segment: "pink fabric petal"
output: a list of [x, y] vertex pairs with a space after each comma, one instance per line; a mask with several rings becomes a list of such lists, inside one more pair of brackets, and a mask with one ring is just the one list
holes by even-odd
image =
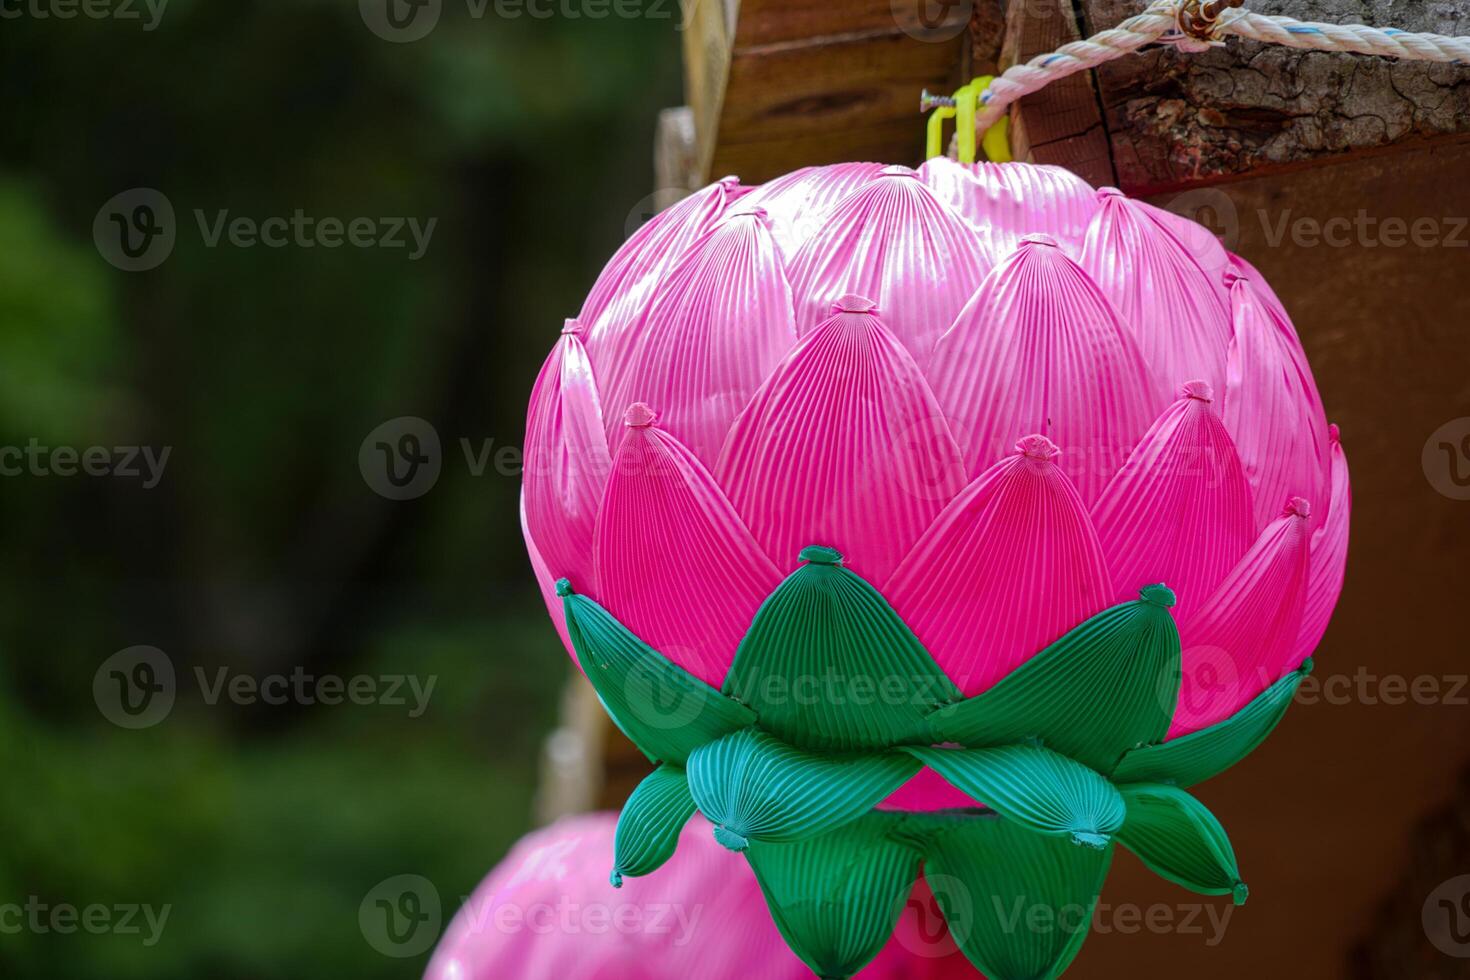
[[940, 201], [952, 207], [986, 244], [990, 253], [997, 256], [1009, 255], [1027, 234], [1042, 232], [1053, 236], [1072, 257], [1080, 254], [1089, 224], [1098, 207], [1094, 189], [1082, 179], [1058, 166], [982, 162], [965, 165], [941, 156], [928, 160], [919, 169], [919, 175]]
[[769, 216], [773, 235], [786, 261], [790, 261], [805, 242], [825, 226], [827, 214], [836, 204], [876, 178], [886, 167], [880, 163], [853, 162], [826, 166], [802, 168], [760, 186], [739, 202], [734, 210], [738, 212], [751, 208], [763, 209]]
[[[433, 955], [424, 980], [811, 980], [813, 974], [785, 945], [747, 861], [718, 845], [698, 815], [685, 826], [670, 861], [650, 876], [627, 878], [616, 891], [607, 882], [613, 861], [617, 814], [595, 813], [565, 818], [522, 839], [459, 907]], [[953, 944], [929, 892], [920, 881], [901, 914], [895, 935], [855, 980], [962, 980], [978, 976]]]
[[542, 368], [532, 392], [526, 436], [523, 483], [529, 532], [553, 576], [569, 578], [577, 589], [594, 593], [591, 546], [596, 518], [610, 464], [597, 385], [577, 320], [568, 320], [560, 340]]
[[[659, 407], [661, 426], [684, 442], [707, 466], [714, 466], [732, 421], [796, 341], [791, 290], [763, 212], [748, 210], [725, 219], [687, 252], [660, 286], [631, 359], [633, 367], [619, 376], [618, 385], [607, 397], [607, 424], [621, 429], [622, 412], [636, 401]], [[609, 429], [608, 442], [615, 447], [622, 432]]]
[[713, 686], [718, 688], [758, 608], [780, 582], [781, 575], [762, 552], [702, 463], [672, 435], [656, 427], [653, 412], [640, 402], [627, 411], [628, 432], [621, 443], [596, 526], [596, 569], [600, 601], [624, 626], [676, 664]]
[[[1135, 201], [1137, 207], [1173, 236], [1193, 258], [1204, 274], [1204, 282], [1216, 292], [1222, 304], [1228, 304], [1228, 290], [1224, 275], [1230, 268], [1231, 253], [1226, 250], [1220, 238], [1213, 230], [1198, 222], [1177, 212], [1155, 206], [1143, 201]], [[1176, 206], [1184, 206], [1190, 203], [1192, 192], [1186, 192], [1175, 198]], [[1206, 188], [1197, 193], [1220, 195], [1218, 189]]]
[[1217, 392], [1224, 389], [1226, 355], [1230, 340], [1230, 314], [1208, 276], [1187, 248], [1146, 211], [1111, 187], [1099, 191], [1100, 207], [1087, 233], [1081, 263], [1114, 304], [1124, 322], [1132, 328], [1147, 361], [1164, 384], [1175, 385], [1194, 379], [1205, 379]]
[[1183, 385], [1180, 398], [1156, 421], [1093, 508], [1092, 515], [1108, 563], [1118, 602], [1133, 598], [1141, 587], [1160, 582], [1170, 586], [1177, 598], [1173, 616], [1182, 623], [1210, 595], [1249, 548], [1256, 533], [1250, 489], [1231, 438], [1211, 405], [1212, 393], [1203, 381]]
[[929, 812], [946, 809], [973, 809], [983, 805], [946, 780], [935, 771], [925, 766], [878, 805], [878, 809], [914, 812]]
[[1040, 650], [1107, 605], [1114, 594], [1098, 539], [1079, 495], [1055, 461], [1058, 450], [1045, 436], [1031, 435], [1018, 442], [1018, 453], [999, 463], [976, 479], [946, 507], [881, 591], [967, 698], [982, 693]]
[[1085, 272], [1046, 235], [1028, 235], [1007, 259], [993, 270], [938, 343], [926, 375], [959, 440], [970, 475], [976, 475], [1007, 455], [1017, 438], [1028, 433], [1043, 433], [1063, 448], [1059, 463], [1089, 507], [1097, 498], [1109, 478], [1120, 468], [1157, 413], [1155, 382], [1129, 332]]
[[699, 239], [721, 219], [731, 204], [749, 191], [733, 177], [726, 177], [679, 201], [653, 217], [632, 234], [604, 268], [585, 301], [578, 318], [587, 328], [586, 344], [600, 367], [604, 388], [611, 391], [617, 374], [631, 366], [631, 351], [642, 329], [643, 319], [664, 275], [693, 243]]
[[1294, 660], [1307, 590], [1309, 504], [1300, 498], [1292, 498], [1284, 514], [1271, 523], [1208, 600], [1181, 627], [1183, 685], [1169, 738], [1198, 730], [1230, 716], [1285, 673], [1300, 665]]
[[552, 575], [540, 553], [529, 530], [526, 514], [524, 489], [520, 501], [520, 517], [523, 534], [527, 547], [529, 560], [541, 595], [558, 634], [565, 648], [574, 661], [580, 665], [573, 645], [567, 632], [562, 599], [557, 594], [555, 588], [556, 576]]
[[808, 333], [825, 319], [833, 303], [846, 293], [872, 297], [883, 311], [886, 324], [922, 368], [940, 334], [949, 327], [993, 261], [969, 227], [947, 206], [938, 201], [912, 170], [891, 167], [828, 211], [823, 227], [805, 242], [790, 267], [799, 335]]
[[1315, 396], [1315, 386], [1303, 370], [1288, 335], [1289, 327], [1281, 324], [1257, 295], [1250, 280], [1237, 277], [1231, 286], [1234, 338], [1229, 349], [1228, 385], [1224, 397], [1223, 419], [1234, 440], [1253, 491], [1257, 527], [1262, 527], [1277, 515], [1289, 496], [1302, 496], [1318, 510], [1327, 509], [1322, 455], [1328, 444], [1326, 423]]
[[842, 551], [848, 567], [875, 584], [884, 580], [943, 506], [965, 483], [960, 452], [918, 367], [877, 316], [871, 301], [852, 296], [841, 299], [833, 316], [808, 333], [760, 389], [732, 429], [716, 470], [717, 478], [771, 559], [786, 573], [796, 568], [798, 552], [807, 545], [822, 544]]
[[1296, 658], [1303, 659], [1315, 650], [1324, 635], [1344, 582], [1348, 546], [1351, 500], [1348, 466], [1336, 424], [1330, 427], [1331, 508], [1329, 518], [1312, 534], [1309, 564], [1309, 581], [1301, 632], [1296, 649]]

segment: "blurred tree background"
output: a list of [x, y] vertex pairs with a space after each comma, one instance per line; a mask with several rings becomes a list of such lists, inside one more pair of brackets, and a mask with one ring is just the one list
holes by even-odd
[[[162, 939], [0, 927], [0, 976], [137, 978], [409, 977], [421, 973], [428, 954], [394, 960], [372, 949], [357, 922], [363, 896], [392, 874], [423, 874], [439, 888], [446, 917], [529, 823], [539, 755], [568, 669], [524, 559], [517, 517], [518, 474], [490, 467], [477, 475], [462, 449], [521, 445], [527, 395], [539, 364], [652, 189], [650, 154], [656, 109], [679, 102], [678, 7], [659, 0], [613, 7], [590, 0], [527, 7], [445, 0], [438, 27], [415, 43], [390, 43], [369, 30], [354, 0], [170, 0], [153, 30], [142, 0], [128, 4], [142, 19], [55, 16], [67, 0], [0, 1], [0, 447], [170, 447], [163, 479], [21, 474], [0, 477], [3, 574], [0, 608], [0, 905], [171, 905]], [[411, 262], [408, 249], [208, 245], [194, 211], [213, 216], [438, 219], [424, 257]], [[401, 705], [211, 704], [194, 675], [412, 675], [437, 682], [422, 717]], [[395, 503], [376, 494], [358, 469], [358, 447], [379, 423], [408, 414], [430, 420], [443, 440], [443, 475], [424, 497]], [[178, 675], [178, 703], [162, 723], [136, 732], [111, 725], [93, 700], [93, 676], [112, 653], [141, 643], [165, 650]], [[91, 232], [102, 203], [137, 186], [165, 193], [177, 213], [177, 245], [158, 268], [129, 274], [103, 261]]]

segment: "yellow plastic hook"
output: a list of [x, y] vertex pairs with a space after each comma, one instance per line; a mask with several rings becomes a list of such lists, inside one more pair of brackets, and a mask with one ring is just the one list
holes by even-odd
[[[979, 76], [953, 94], [954, 106], [940, 106], [931, 113], [927, 122], [926, 159], [944, 155], [943, 125], [945, 119], [956, 118], [957, 157], [961, 163], [974, 163], [976, 158], [975, 118], [980, 104], [980, 97], [992, 80], [994, 76]], [[1008, 140], [1008, 118], [1002, 117], [980, 137], [980, 147], [990, 162], [1009, 162], [1013, 159]]]

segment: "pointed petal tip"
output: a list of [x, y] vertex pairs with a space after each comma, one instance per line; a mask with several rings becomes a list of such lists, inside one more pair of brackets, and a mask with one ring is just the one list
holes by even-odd
[[1034, 434], [1024, 437], [1015, 444], [1016, 451], [1020, 454], [1033, 459], [1043, 461], [1052, 461], [1062, 452], [1046, 435]]
[[619, 871], [615, 870], [609, 875], [609, 881], [612, 887], [620, 889], [623, 883], [623, 876]]
[[1110, 835], [1090, 832], [1072, 832], [1071, 841], [1076, 845], [1096, 850], [1104, 850], [1111, 841]]
[[799, 553], [798, 560], [806, 563], [833, 566], [842, 566], [844, 559], [842, 554], [834, 548], [818, 545], [805, 546]]
[[1126, 195], [1118, 187], [1106, 186], [1097, 189], [1095, 193], [1096, 198], [1100, 203], [1113, 198], [1126, 198]]
[[658, 415], [648, 404], [641, 402], [637, 402], [629, 406], [624, 415], [624, 424], [629, 428], [641, 429], [651, 427], [658, 421]]
[[1315, 667], [1314, 658], [1308, 657], [1302, 661], [1298, 669], [1298, 673], [1304, 677], [1310, 675], [1313, 671]]
[[1178, 397], [1191, 399], [1209, 403], [1214, 401], [1213, 387], [1207, 381], [1199, 379], [1186, 382], [1178, 388]]
[[1312, 511], [1310, 503], [1306, 499], [1299, 496], [1293, 496], [1288, 499], [1281, 516], [1294, 516], [1303, 519], [1310, 519]]
[[1232, 890], [1232, 896], [1233, 904], [1237, 906], [1242, 906], [1246, 903], [1249, 893], [1249, 887], [1242, 881], [1237, 881]]
[[1166, 609], [1174, 606], [1177, 600], [1174, 592], [1163, 583], [1156, 583], [1143, 587], [1139, 592], [1139, 597], [1143, 602]]
[[1340, 444], [1341, 440], [1339, 425], [1335, 423], [1330, 423], [1328, 427], [1329, 440], [1333, 444]]
[[1018, 246], [1033, 245], [1037, 245], [1048, 246], [1054, 248], [1060, 248], [1058, 241], [1051, 235], [1044, 233], [1031, 233], [1023, 236], [1019, 239]]
[[585, 329], [582, 323], [576, 318], [566, 318], [560, 333], [563, 335], [574, 335], [579, 336], [583, 335]]
[[856, 293], [850, 293], [842, 296], [833, 302], [830, 312], [834, 314], [851, 313], [877, 314], [878, 310], [878, 305], [876, 301]]
[[574, 594], [574, 591], [570, 582], [567, 578], [561, 578], [556, 581], [555, 586], [555, 591], [557, 595], [564, 598]]
[[747, 838], [733, 831], [722, 825], [716, 825], [713, 830], [714, 839], [722, 846], [729, 850], [736, 852], [745, 851], [749, 845]]

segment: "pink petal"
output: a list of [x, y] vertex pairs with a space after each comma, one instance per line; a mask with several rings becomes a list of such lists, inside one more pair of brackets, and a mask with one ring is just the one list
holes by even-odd
[[[745, 211], [725, 219], [690, 249], [660, 285], [631, 360], [633, 367], [619, 376], [618, 388], [608, 394], [608, 423], [621, 428], [622, 414], [634, 401], [660, 406], [661, 425], [690, 448], [708, 466], [714, 465], [733, 420], [747, 404], [755, 391], [796, 341], [791, 291], [763, 212]], [[614, 446], [622, 434], [609, 429], [608, 440]]]
[[1137, 203], [1108, 187], [1098, 192], [1101, 205], [1088, 230], [1081, 263], [1113, 303], [1123, 321], [1133, 329], [1146, 360], [1163, 383], [1172, 386], [1194, 379], [1203, 379], [1217, 391], [1223, 391], [1226, 356], [1230, 340], [1230, 315], [1211, 279], [1185, 247]]
[[1080, 267], [1064, 255], [1048, 235], [1028, 235], [1011, 256], [993, 270], [938, 343], [926, 374], [958, 438], [971, 475], [976, 475], [1006, 455], [1017, 438], [1032, 431], [1045, 434], [1064, 449], [1059, 463], [1089, 507], [1144, 433], [1157, 412], [1153, 395], [1156, 385], [1133, 340], [1105, 298]]
[[879, 804], [878, 809], [917, 812], [930, 812], [939, 810], [975, 808], [983, 805], [943, 778], [935, 770], [924, 767]]
[[1231, 287], [1234, 335], [1229, 351], [1228, 385], [1224, 397], [1223, 419], [1234, 440], [1253, 490], [1257, 528], [1273, 519], [1288, 496], [1302, 496], [1318, 509], [1328, 508], [1321, 457], [1328, 442], [1326, 424], [1310, 377], [1302, 372], [1303, 359], [1299, 359], [1284, 327], [1255, 293], [1251, 280], [1236, 278]]
[[527, 547], [529, 560], [542, 597], [555, 628], [565, 648], [574, 661], [578, 662], [574, 647], [570, 640], [566, 626], [562, 598], [557, 595], [555, 587], [556, 577], [552, 575], [541, 556], [530, 533], [526, 517], [525, 496], [523, 490], [520, 502], [520, 517], [523, 535]]
[[1341, 445], [1337, 426], [1333, 424], [1330, 428], [1331, 492], [1331, 508], [1329, 518], [1312, 534], [1308, 574], [1309, 579], [1301, 632], [1296, 647], [1296, 658], [1309, 657], [1322, 639], [1343, 586], [1347, 554], [1351, 504], [1351, 494], [1347, 461]]
[[781, 575], [762, 552], [702, 463], [672, 435], [656, 427], [652, 409], [640, 403], [627, 410], [628, 431], [621, 443], [596, 526], [596, 566], [600, 601], [624, 626], [675, 663], [718, 688], [760, 604], [780, 583]]
[[1118, 602], [1127, 600], [1148, 584], [1163, 582], [1178, 596], [1173, 615], [1182, 623], [1210, 595], [1249, 548], [1255, 534], [1251, 492], [1233, 443], [1211, 404], [1212, 394], [1207, 384], [1197, 381], [1183, 386], [1180, 398], [1157, 420], [1093, 508], [1091, 515], [1107, 559]]
[[1108, 605], [1114, 594], [1097, 537], [1078, 493], [1054, 460], [1058, 450], [1045, 436], [1031, 435], [1017, 443], [1018, 453], [992, 467], [968, 486], [946, 507], [883, 589], [885, 596], [967, 698], [983, 692], [1044, 647]]
[[568, 577], [577, 589], [594, 592], [591, 548], [596, 517], [610, 464], [597, 385], [577, 321], [568, 319], [561, 338], [546, 361], [532, 391], [528, 417], [524, 463], [523, 486], [528, 529], [554, 578]]
[[885, 164], [856, 162], [805, 168], [789, 173], [758, 187], [740, 202], [735, 211], [760, 208], [770, 216], [771, 230], [784, 258], [789, 261], [806, 241], [825, 226], [827, 214], [836, 204], [876, 178], [885, 168]]
[[799, 550], [818, 543], [836, 548], [846, 556], [848, 567], [875, 584], [884, 580], [943, 506], [965, 483], [960, 453], [925, 380], [909, 355], [880, 321], [870, 300], [844, 296], [835, 314], [805, 336], [760, 389], [732, 429], [716, 469], [718, 480], [776, 566], [787, 573], [796, 567]]
[[1008, 255], [1026, 234], [1042, 232], [1053, 236], [1070, 255], [1080, 254], [1088, 226], [1098, 207], [1094, 189], [1082, 179], [1058, 166], [982, 162], [966, 165], [942, 156], [928, 160], [919, 169], [919, 174], [941, 202], [951, 207], [979, 236], [994, 256]]
[[[1202, 224], [1177, 212], [1155, 206], [1143, 201], [1135, 201], [1139, 209], [1173, 237], [1193, 258], [1205, 275], [1205, 282], [1218, 294], [1221, 304], [1228, 304], [1228, 291], [1224, 276], [1230, 267], [1230, 254], [1214, 231]], [[1193, 194], [1224, 196], [1217, 188], [1204, 188], [1196, 191], [1187, 191], [1177, 196], [1171, 204], [1181, 207], [1188, 206]], [[1226, 196], [1221, 205], [1234, 207]]]
[[875, 298], [890, 330], [902, 341], [918, 364], [924, 366], [938, 336], [948, 328], [993, 261], [974, 234], [950, 208], [938, 201], [912, 170], [892, 166], [827, 212], [824, 226], [805, 242], [789, 269], [795, 299], [798, 334], [807, 334], [825, 319], [833, 303], [846, 293]]
[[612, 391], [616, 374], [631, 364], [630, 352], [640, 332], [647, 309], [664, 275], [689, 247], [717, 223], [733, 202], [750, 190], [740, 186], [737, 178], [726, 177], [679, 201], [653, 217], [632, 234], [608, 262], [591, 289], [578, 318], [587, 328], [586, 344], [602, 370], [603, 388]]
[[1230, 716], [1285, 673], [1300, 665], [1293, 658], [1302, 621], [1307, 578], [1309, 504], [1300, 498], [1293, 498], [1283, 515], [1270, 524], [1221, 585], [1181, 628], [1183, 686], [1169, 738], [1200, 729]]

